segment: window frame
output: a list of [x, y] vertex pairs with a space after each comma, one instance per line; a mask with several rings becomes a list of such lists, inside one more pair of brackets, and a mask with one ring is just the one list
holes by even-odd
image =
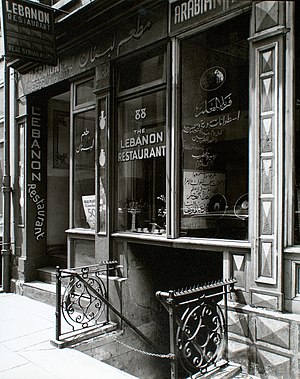
[[[251, 10], [247, 8], [247, 12], [239, 10], [233, 12], [228, 16], [220, 17], [219, 19], [200, 26], [192, 31], [187, 31], [174, 38], [174, 45], [173, 49], [174, 53], [173, 61], [178, 62], [176, 71], [174, 74], [173, 88], [174, 88], [173, 98], [177, 113], [172, 124], [172, 129], [178, 130], [174, 135], [176, 139], [174, 145], [181, 146], [181, 122], [182, 90], [179, 84], [181, 80], [182, 64], [181, 58], [182, 50], [182, 45], [185, 41], [196, 37], [205, 32], [209, 32], [213, 29], [221, 26], [228, 21], [232, 21], [238, 17], [248, 13], [249, 17], [249, 33], [248, 38], [250, 37], [251, 29]], [[177, 223], [175, 226], [175, 238], [182, 239], [182, 240], [189, 239], [197, 240], [202, 244], [214, 244], [218, 246], [229, 243], [225, 241], [234, 241], [233, 245], [236, 243], [242, 246], [249, 245], [251, 232], [251, 209], [255, 204], [250, 204], [252, 191], [250, 179], [252, 170], [249, 149], [248, 172], [248, 190], [247, 192], [249, 201], [247, 235], [249, 236], [245, 239], [222, 238], [212, 237], [202, 237], [180, 236], [180, 222], [182, 215], [180, 210], [182, 193], [181, 184], [181, 177], [182, 171], [181, 160], [179, 156], [173, 158], [174, 169], [172, 170], [180, 174], [178, 179], [178, 175], [175, 183], [177, 195], [176, 204], [179, 204], [175, 211]], [[250, 111], [250, 96], [248, 102], [248, 148], [250, 149], [251, 134]], [[248, 88], [250, 88], [250, 48], [249, 46], [248, 59]]]
[[[75, 199], [75, 153], [76, 149], [75, 144], [75, 123], [74, 121], [76, 116], [89, 111], [95, 111], [95, 133], [94, 137], [95, 145], [95, 155], [97, 150], [96, 128], [97, 126], [96, 117], [97, 119], [96, 108], [96, 97], [97, 96], [93, 95], [93, 101], [86, 102], [76, 106], [76, 90], [77, 86], [83, 83], [88, 81], [93, 80], [93, 88], [95, 85], [95, 80], [94, 76], [89, 76], [84, 78], [77, 81], [71, 83], [71, 87], [70, 96], [71, 94], [70, 111], [71, 115], [70, 120], [70, 167], [69, 196], [70, 200], [69, 211], [69, 226], [68, 233], [75, 232], [75, 233], [90, 234], [94, 235], [97, 231], [97, 227], [94, 228], [96, 229], [80, 227], [75, 227], [75, 209], [74, 205]], [[94, 170], [95, 174], [94, 179], [94, 185], [95, 199], [96, 197], [96, 169], [95, 158], [94, 161]], [[96, 208], [96, 220], [97, 218], [97, 206]]]
[[[123, 91], [118, 92], [119, 84], [119, 68], [133, 61], [137, 55], [118, 61], [114, 68], [114, 71], [117, 82], [115, 92], [114, 102], [115, 106], [114, 119], [116, 127], [113, 134], [114, 167], [113, 172], [114, 181], [116, 188], [113, 192], [113, 200], [112, 204], [117, 204], [118, 194], [118, 162], [117, 158], [118, 154], [118, 134], [117, 129], [118, 121], [118, 114], [119, 104], [125, 101], [148, 95], [149, 94], [156, 93], [160, 91], [165, 91], [165, 137], [166, 139], [165, 144], [166, 146], [165, 151], [166, 167], [165, 174], [167, 179], [168, 173], [169, 128], [169, 115], [168, 111], [169, 107], [168, 82], [168, 47], [164, 45], [155, 50], [147, 51], [138, 55], [140, 62], [143, 62], [143, 58], [155, 57], [157, 55], [162, 54], [164, 55], [163, 74], [161, 78], [145, 84], [139, 85]], [[134, 233], [118, 230], [118, 205], [114, 205], [111, 214], [115, 215], [114, 216], [112, 224], [113, 235], [124, 233], [134, 235]], [[168, 214], [168, 205], [166, 201], [166, 229], [168, 234], [168, 221], [170, 216]], [[168, 183], [166, 178], [166, 195], [168, 198]], [[139, 233], [135, 234], [139, 237]]]

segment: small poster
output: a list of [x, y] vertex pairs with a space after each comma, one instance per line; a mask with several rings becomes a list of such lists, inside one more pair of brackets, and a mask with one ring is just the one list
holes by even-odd
[[96, 201], [95, 199], [95, 195], [84, 195], [86, 196], [82, 196], [82, 201], [86, 219], [87, 223], [91, 229], [95, 229], [96, 225], [96, 209], [95, 205]]

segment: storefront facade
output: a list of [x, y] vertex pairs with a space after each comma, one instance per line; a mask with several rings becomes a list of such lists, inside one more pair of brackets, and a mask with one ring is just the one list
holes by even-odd
[[[300, 269], [298, 207], [298, 126], [299, 59], [297, 55], [299, 6], [294, 1], [143, 1], [127, 9], [124, 0], [113, 6], [90, 5], [57, 21], [58, 66], [27, 66], [20, 61], [14, 67], [19, 71], [16, 108], [16, 133], [18, 137], [16, 209], [16, 243], [13, 280], [15, 287], [20, 283], [36, 279], [37, 269], [49, 265], [83, 266], [110, 259], [117, 259], [123, 267], [122, 301], [124, 314], [154, 338], [159, 340], [161, 330], [165, 328], [163, 312], [155, 298], [155, 291], [180, 288], [231, 277], [237, 278], [235, 299], [230, 304], [229, 320], [230, 358], [242, 364], [252, 374], [270, 377], [298, 377], [298, 369]], [[132, 374], [144, 375], [145, 367]], [[154, 374], [161, 368], [154, 363]]]

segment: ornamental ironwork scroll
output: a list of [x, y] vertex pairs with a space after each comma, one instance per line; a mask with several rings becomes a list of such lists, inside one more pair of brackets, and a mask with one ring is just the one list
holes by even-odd
[[[179, 379], [179, 362], [181, 365], [182, 369], [190, 375], [207, 373], [221, 365], [227, 364], [227, 345], [228, 341], [227, 332], [227, 296], [233, 289], [235, 279], [225, 280], [202, 286], [196, 286], [176, 291], [163, 292], [159, 291], [156, 295], [168, 312], [169, 316], [170, 332], [170, 352], [174, 357], [171, 366], [171, 379]], [[222, 308], [219, 304], [223, 299]]]
[[[62, 314], [66, 322], [70, 325], [73, 330], [75, 330], [76, 326], [86, 328], [96, 325], [104, 321], [101, 317], [105, 310], [105, 304], [89, 290], [85, 283], [72, 276], [64, 292], [62, 302]], [[89, 266], [82, 269], [81, 275], [95, 290], [103, 296], [107, 297], [107, 290], [104, 282], [100, 275], [104, 273], [102, 270], [91, 272]]]
[[105, 261], [98, 264], [89, 266], [70, 269], [57, 269], [56, 278], [56, 344], [60, 347], [67, 345], [70, 340], [73, 340], [84, 332], [90, 332], [106, 326], [110, 323], [109, 314], [107, 304], [109, 296], [109, 276], [115, 276], [117, 272], [118, 262], [114, 261]]

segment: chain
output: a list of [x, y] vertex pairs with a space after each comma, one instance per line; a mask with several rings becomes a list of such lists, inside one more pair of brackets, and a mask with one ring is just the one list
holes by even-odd
[[121, 345], [129, 349], [130, 350], [149, 356], [158, 358], [167, 359], [173, 359], [175, 358], [174, 354], [168, 353], [170, 354], [161, 354], [148, 352], [131, 346], [117, 339], [118, 334], [115, 332], [110, 332], [112, 333], [107, 333], [105, 334], [105, 338], [111, 338], [116, 342]]

